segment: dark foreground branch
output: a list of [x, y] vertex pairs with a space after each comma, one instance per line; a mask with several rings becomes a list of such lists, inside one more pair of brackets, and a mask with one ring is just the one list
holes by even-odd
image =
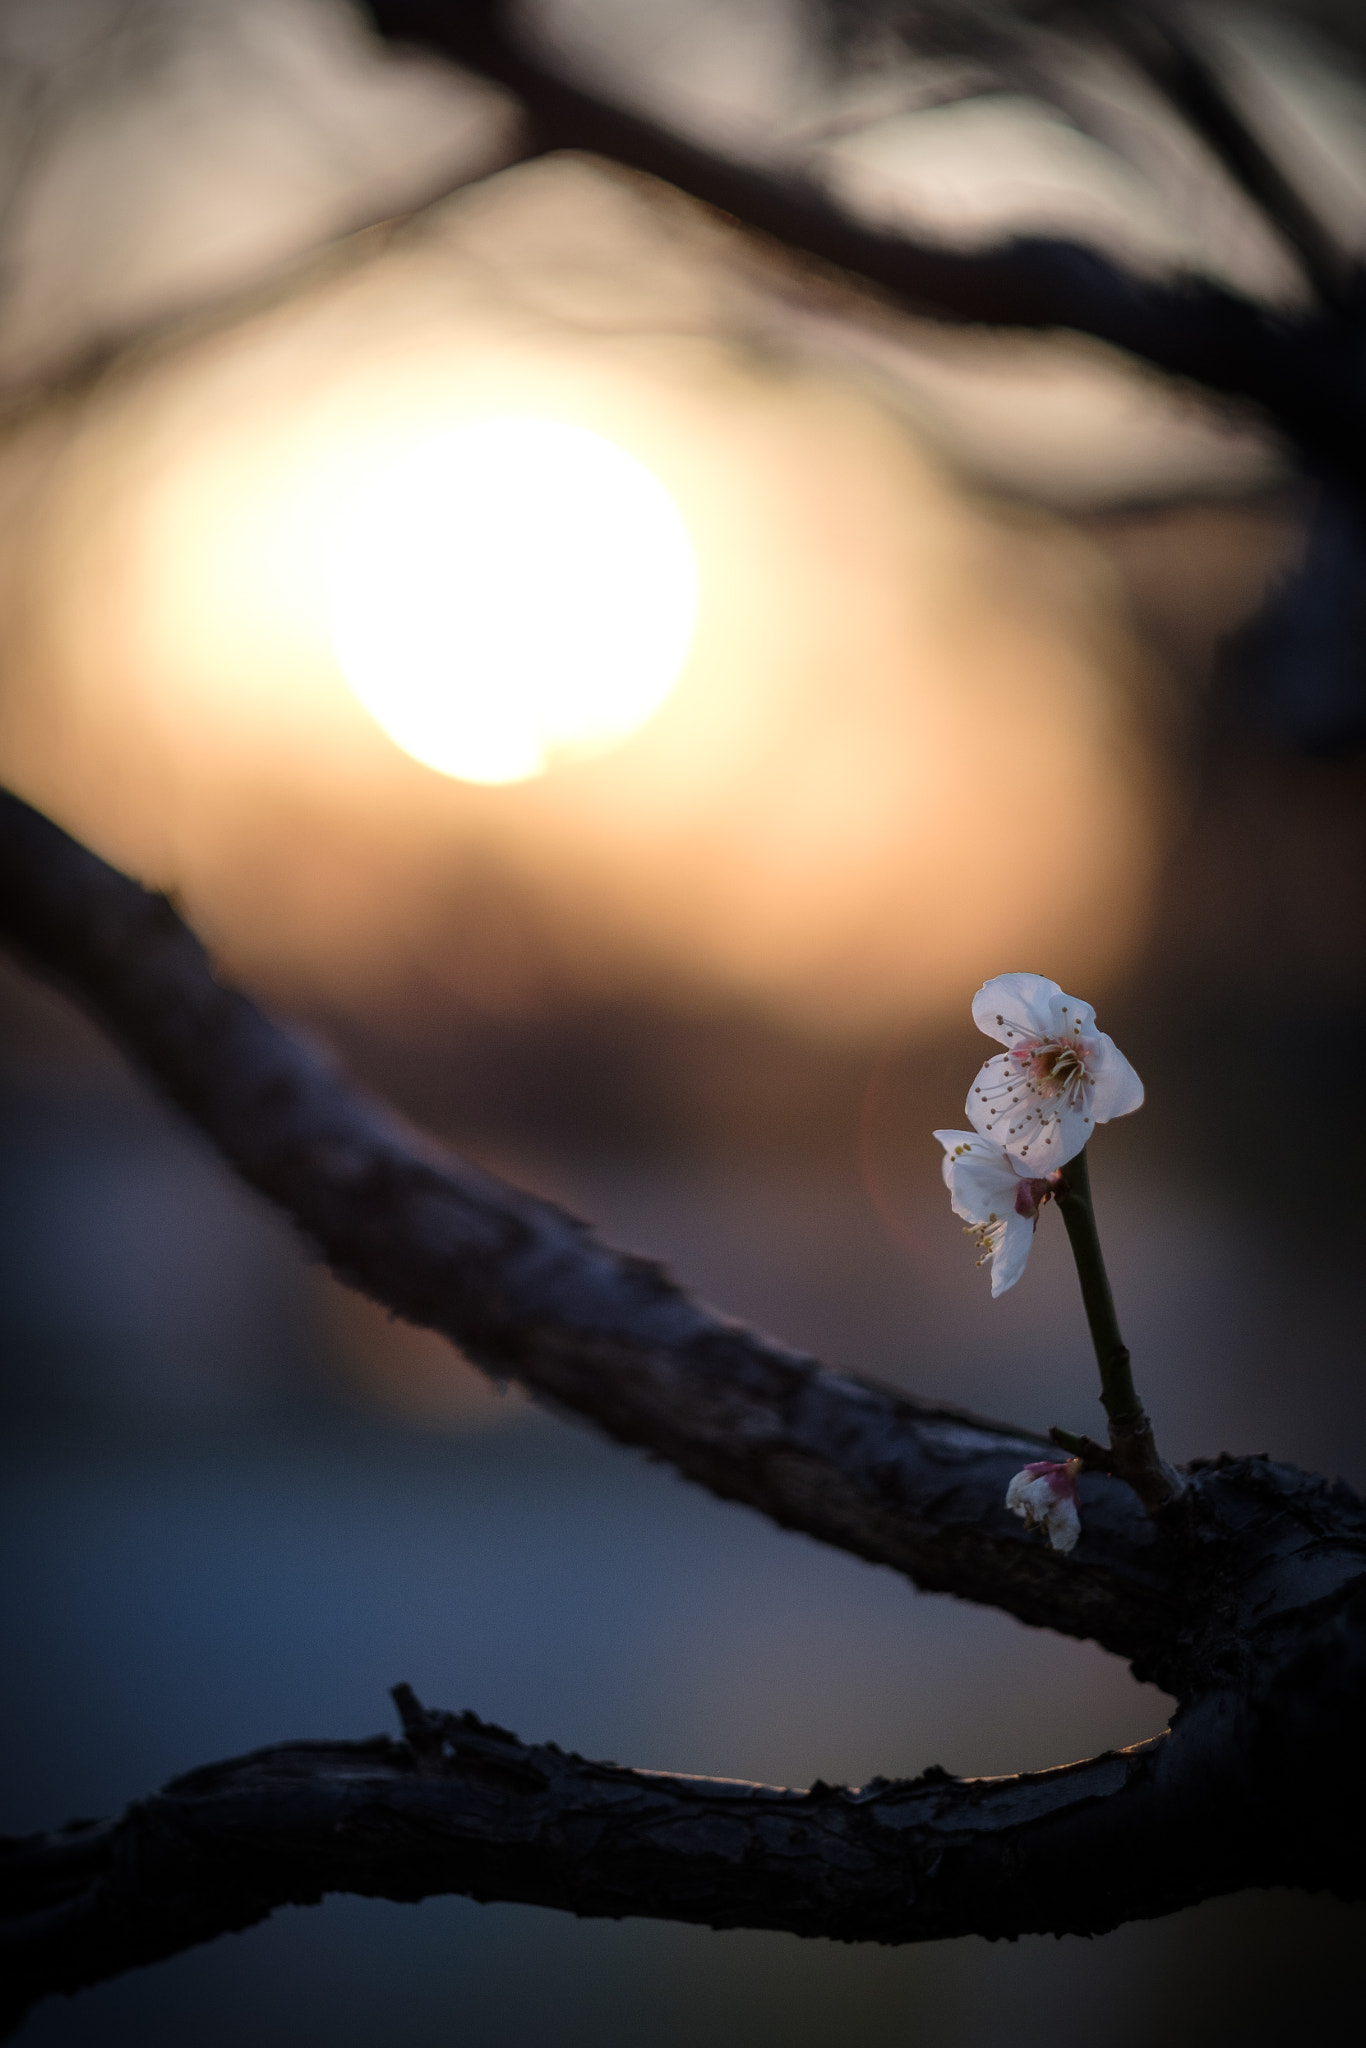
[[1184, 1495], [1186, 1696], [1168, 1735], [1081, 1763], [1014, 1777], [955, 1779], [933, 1767], [914, 1780], [800, 1791], [631, 1770], [528, 1744], [471, 1716], [427, 1713], [406, 1687], [395, 1688], [406, 1741], [288, 1744], [189, 1773], [111, 1823], [78, 1822], [56, 1833], [0, 1842], [0, 1962], [11, 2021], [39, 1995], [78, 1988], [339, 1890], [403, 1901], [441, 1893], [548, 1906], [586, 1916], [641, 1917], [897, 1944], [965, 1934], [1096, 1933], [1248, 1885], [1286, 1883], [1366, 1896], [1366, 1777], [1359, 1758], [1366, 1690], [1366, 1507], [1346, 1490], [1255, 1459], [1202, 1470]]
[[1074, 1555], [1061, 1559], [1002, 1507], [1010, 1475], [1039, 1452], [1040, 1439], [828, 1369], [691, 1301], [658, 1265], [609, 1249], [563, 1210], [503, 1183], [408, 1131], [213, 975], [202, 948], [168, 903], [107, 866], [18, 799], [0, 792], [0, 940], [70, 991], [216, 1144], [245, 1180], [289, 1213], [340, 1276], [409, 1321], [444, 1332], [483, 1368], [649, 1452], [720, 1495], [910, 1577], [1150, 1663], [1173, 1629], [1171, 1558], [1127, 1487], [1099, 1475], [1085, 1482], [1085, 1537]]
[[631, 1770], [528, 1744], [472, 1716], [426, 1713], [404, 1687], [396, 1689], [408, 1740], [285, 1744], [195, 1771], [111, 1821], [0, 1844], [0, 1958], [11, 2024], [36, 1997], [76, 1989], [260, 1921], [282, 1904], [315, 1904], [331, 1891], [409, 1901], [440, 1893], [535, 1904], [594, 1917], [648, 1916], [721, 1928], [764, 1928], [849, 1941], [905, 1943], [960, 1934], [1099, 1933], [1138, 1913], [1155, 1914], [1275, 1873], [1266, 1843], [1250, 1866], [1227, 1829], [1209, 1829], [1209, 1801], [1193, 1803], [1163, 1769], [1169, 1737], [1039, 1775], [960, 1781], [934, 1769], [913, 1780], [804, 1791]]

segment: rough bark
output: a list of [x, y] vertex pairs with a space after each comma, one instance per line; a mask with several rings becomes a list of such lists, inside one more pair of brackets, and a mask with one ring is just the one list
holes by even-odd
[[[850, 1941], [909, 1942], [972, 1931], [1009, 1933], [1054, 1927], [1097, 1933], [1137, 1911], [1165, 1910], [1239, 1881], [1227, 1854], [1177, 1857], [1154, 1887], [1155, 1852], [1182, 1826], [1182, 1807], [1165, 1794], [1160, 1766], [1166, 1739], [1031, 1777], [959, 1782], [934, 1769], [915, 1780], [803, 1791], [630, 1770], [526, 1743], [469, 1715], [425, 1715], [409, 1700], [409, 1741], [285, 1744], [192, 1772], [110, 1823], [89, 1823], [0, 1847], [0, 1949], [12, 2020], [36, 1995], [70, 1990], [261, 1920], [280, 1905], [316, 1903], [330, 1890], [409, 1901], [441, 1892], [550, 1906], [592, 1917], [646, 1916], [723, 1927], [771, 1928]], [[1128, 1854], [1114, 1885], [1097, 1886], [1084, 1847], [1103, 1810], [1105, 1833]]]
[[1185, 1696], [1169, 1733], [1129, 1749], [1035, 1774], [960, 1780], [932, 1767], [915, 1780], [800, 1791], [631, 1770], [524, 1742], [472, 1716], [427, 1713], [404, 1686], [395, 1689], [407, 1741], [291, 1743], [194, 1771], [112, 1821], [0, 1843], [0, 1952], [6, 1989], [0, 2024], [14, 2024], [34, 1998], [78, 1988], [339, 1890], [406, 1901], [441, 1893], [549, 1906], [591, 1917], [640, 1916], [898, 1944], [965, 1934], [1096, 1933], [1250, 1885], [1297, 1884], [1366, 1896], [1366, 1785], [1357, 1740], [1366, 1691], [1366, 1507], [1345, 1489], [1254, 1460], [1206, 1467], [1177, 1505], [1188, 1595], [1173, 1618], [1169, 1675]]

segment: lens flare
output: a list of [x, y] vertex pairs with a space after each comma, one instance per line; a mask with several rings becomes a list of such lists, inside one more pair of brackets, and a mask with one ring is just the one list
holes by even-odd
[[625, 449], [582, 427], [545, 419], [503, 418], [465, 424], [422, 445], [381, 474], [342, 522], [333, 563], [330, 620], [336, 656], [353, 692], [396, 744], [429, 767], [467, 781], [497, 785], [536, 776], [557, 760], [600, 752], [626, 738], [658, 710], [674, 687], [691, 645], [697, 606], [696, 557], [684, 518], [660, 481]]

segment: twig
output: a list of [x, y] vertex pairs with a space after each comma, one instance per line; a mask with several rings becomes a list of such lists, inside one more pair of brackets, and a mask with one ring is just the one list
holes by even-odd
[[1185, 1491], [1182, 1478], [1158, 1453], [1152, 1427], [1134, 1385], [1129, 1351], [1122, 1338], [1096, 1224], [1086, 1147], [1064, 1168], [1056, 1198], [1072, 1249], [1101, 1380], [1101, 1398], [1109, 1424], [1111, 1456], [1100, 1469], [1111, 1471], [1131, 1485], [1150, 1515], [1168, 1508]]

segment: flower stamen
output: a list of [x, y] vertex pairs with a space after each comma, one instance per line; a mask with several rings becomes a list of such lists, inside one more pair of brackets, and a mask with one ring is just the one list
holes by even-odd
[[1086, 1044], [1075, 1029], [1072, 1039], [1038, 1039], [1011, 1047], [1006, 1057], [1026, 1070], [1028, 1079], [1025, 1085], [1047, 1101], [1062, 1096], [1075, 1104], [1092, 1079], [1088, 1063], [1094, 1049]]

